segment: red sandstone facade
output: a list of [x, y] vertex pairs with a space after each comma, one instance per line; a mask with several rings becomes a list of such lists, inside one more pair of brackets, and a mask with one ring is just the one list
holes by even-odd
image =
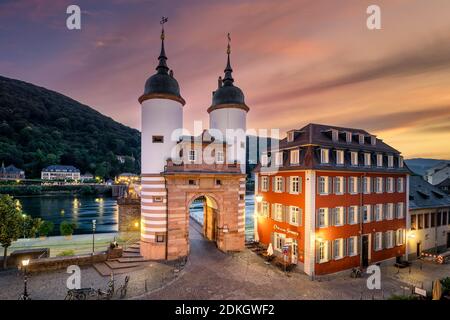
[[355, 267], [367, 265], [405, 256], [408, 197], [408, 173], [399, 152], [363, 130], [350, 129], [311, 124], [301, 129], [288, 132], [288, 137], [280, 142], [279, 148], [263, 155], [262, 166], [257, 170], [255, 192], [257, 196], [255, 236], [264, 244], [272, 244], [276, 254], [281, 254], [283, 246], [288, 244], [288, 257], [309, 275], [320, 275], [338, 272]]

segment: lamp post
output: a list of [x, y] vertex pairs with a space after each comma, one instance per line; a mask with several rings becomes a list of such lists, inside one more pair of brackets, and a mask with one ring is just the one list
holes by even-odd
[[29, 264], [30, 259], [25, 259], [23, 260], [22, 261], [22, 266], [24, 274], [24, 290], [22, 294], [19, 299], [20, 300], [31, 300], [31, 299], [28, 294], [27, 289], [27, 267]]
[[92, 254], [94, 254], [95, 250], [95, 235], [96, 225], [96, 221], [94, 218], [92, 221]]
[[25, 240], [26, 236], [26, 214], [22, 214], [23, 222], [23, 237]]

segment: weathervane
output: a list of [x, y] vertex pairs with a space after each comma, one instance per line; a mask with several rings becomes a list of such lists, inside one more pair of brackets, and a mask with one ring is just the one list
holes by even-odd
[[231, 52], [231, 47], [230, 42], [231, 44], [231, 37], [229, 32], [227, 35], [228, 41], [227, 52], [228, 56]]
[[164, 40], [165, 36], [164, 31], [164, 24], [168, 21], [168, 17], [166, 17], [162, 16], [160, 23], [162, 27], [161, 36], [161, 40]]

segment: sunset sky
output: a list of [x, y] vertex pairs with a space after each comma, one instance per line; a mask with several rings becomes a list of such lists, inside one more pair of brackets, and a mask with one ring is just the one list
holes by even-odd
[[[202, 120], [207, 128], [208, 116], [206, 109], [211, 105], [211, 97], [226, 63], [226, 36], [229, 31], [232, 37], [232, 63], [235, 84], [243, 90], [249, 107], [247, 128], [279, 128], [283, 133], [289, 129], [301, 127], [311, 122], [366, 129], [399, 150], [408, 158], [417, 157], [450, 158], [450, 0], [353, 0], [333, 1], [304, 0], [288, 1], [260, 0], [227, 1], [217, 0], [150, 1], [138, 0], [87, 1], [74, 0], [1, 0], [0, 5], [0, 75], [30, 82], [65, 94], [131, 127], [140, 128], [140, 106], [137, 99], [142, 94], [145, 81], [155, 71], [160, 45], [160, 16], [170, 17], [166, 27], [166, 50], [169, 67], [173, 69], [187, 103], [184, 109], [184, 124], [190, 130], [194, 120]], [[82, 30], [69, 31], [66, 27], [66, 7], [71, 4], [80, 5], [82, 12]], [[369, 31], [366, 26], [366, 7], [371, 4], [380, 5], [382, 12], [382, 30]]]

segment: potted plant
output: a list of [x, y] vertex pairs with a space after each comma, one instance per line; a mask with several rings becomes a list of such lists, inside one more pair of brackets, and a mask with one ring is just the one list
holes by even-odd
[[39, 236], [41, 239], [45, 239], [48, 235], [49, 234], [53, 231], [54, 227], [54, 226], [53, 222], [49, 221], [43, 221], [40, 225], [38, 229]]
[[63, 221], [60, 226], [60, 234], [66, 237], [66, 239], [71, 239], [74, 231], [76, 228], [76, 224], [72, 222], [67, 221]]

